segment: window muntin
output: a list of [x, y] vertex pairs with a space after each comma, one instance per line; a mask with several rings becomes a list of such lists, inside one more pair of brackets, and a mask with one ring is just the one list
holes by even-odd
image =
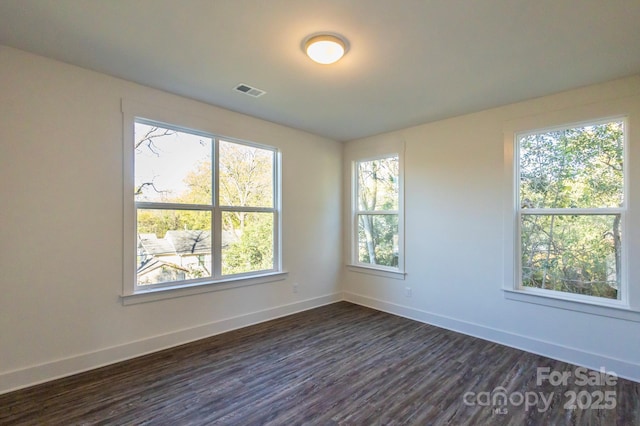
[[136, 215], [137, 265], [135, 290], [168, 287], [173, 288], [186, 284], [210, 283], [228, 276], [250, 276], [279, 270], [278, 247], [279, 243], [277, 189], [277, 151], [273, 148], [218, 138], [213, 135], [183, 129], [142, 119], [135, 119], [134, 125], [134, 194]]
[[400, 248], [399, 239], [399, 213], [400, 197], [399, 184], [400, 180], [399, 155], [390, 156], [355, 162], [354, 167], [355, 196], [354, 205], [354, 239], [355, 243], [354, 252], [354, 260], [356, 264], [386, 268], [395, 270], [399, 269]]
[[576, 295], [617, 300], [621, 299], [622, 283], [623, 238], [625, 207], [624, 192], [624, 120], [611, 120], [517, 135], [517, 201], [519, 248], [519, 288], [541, 289], [555, 294]]

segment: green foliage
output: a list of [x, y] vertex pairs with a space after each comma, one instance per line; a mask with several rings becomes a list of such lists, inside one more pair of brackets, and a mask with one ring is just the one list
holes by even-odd
[[138, 217], [137, 221], [139, 234], [148, 233], [154, 234], [159, 238], [163, 238], [168, 230], [211, 230], [211, 218], [208, 212], [184, 210], [139, 209], [137, 212]]
[[247, 272], [273, 269], [274, 265], [273, 248], [273, 224], [274, 218], [272, 213], [254, 213], [247, 215], [244, 220], [244, 229], [238, 241], [230, 243], [227, 247], [223, 247], [222, 271], [224, 275], [234, 274]]
[[616, 251], [612, 236], [612, 232], [617, 216], [613, 215], [523, 215], [522, 220], [523, 250], [522, 254], [523, 276], [523, 284], [527, 286], [611, 298], [617, 298]]
[[358, 232], [359, 238], [359, 261], [363, 263], [367, 263], [393, 267], [398, 267], [398, 214], [389, 215], [360, 215]]
[[523, 285], [560, 291], [617, 299], [617, 291], [620, 281], [620, 259], [621, 253], [620, 216], [616, 214], [573, 214], [569, 211], [558, 214], [546, 214], [542, 211], [532, 213], [526, 210], [533, 208], [578, 209], [616, 208], [623, 204], [623, 129], [621, 121], [530, 135], [520, 138], [520, 202], [522, 207], [521, 230]]

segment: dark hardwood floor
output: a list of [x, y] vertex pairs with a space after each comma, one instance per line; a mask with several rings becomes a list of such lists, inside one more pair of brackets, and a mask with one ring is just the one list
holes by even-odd
[[[584, 372], [571, 365], [348, 303], [341, 302], [213, 337], [132, 360], [0, 396], [0, 424], [15, 425], [293, 425], [402, 425], [406, 424], [499, 425], [640, 425], [640, 384], [622, 379], [603, 387], [593, 382], [601, 376], [588, 376], [592, 384], [579, 385]], [[555, 379], [563, 372], [573, 375], [564, 384], [552, 385], [548, 379], [537, 384], [537, 367], [546, 368]], [[566, 409], [574, 392], [576, 409]]]

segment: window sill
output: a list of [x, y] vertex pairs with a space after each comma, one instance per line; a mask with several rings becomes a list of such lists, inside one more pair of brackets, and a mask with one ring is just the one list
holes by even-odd
[[247, 277], [236, 277], [224, 279], [209, 283], [200, 283], [180, 286], [159, 288], [154, 288], [147, 290], [142, 290], [132, 294], [121, 295], [121, 300], [123, 305], [130, 305], [187, 296], [204, 293], [218, 291], [285, 280], [288, 276], [288, 272], [275, 272]]
[[372, 275], [400, 280], [405, 280], [407, 273], [397, 270], [391, 270], [359, 265], [348, 264], [347, 269], [352, 272], [362, 273]]
[[583, 300], [574, 299], [570, 300], [561, 296], [557, 296], [546, 293], [540, 293], [528, 290], [503, 289], [505, 298], [511, 300], [535, 304], [596, 315], [636, 322], [640, 322], [640, 310], [624, 305], [620, 302], [613, 302], [609, 305]]

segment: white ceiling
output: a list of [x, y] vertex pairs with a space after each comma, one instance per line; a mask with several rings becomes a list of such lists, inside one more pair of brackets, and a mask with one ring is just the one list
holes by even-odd
[[[93, 0], [0, 0], [0, 44], [15, 47], [341, 141], [349, 140], [634, 74], [640, 73], [640, 0]], [[319, 65], [306, 58], [300, 46], [305, 37], [321, 30], [345, 35], [351, 46], [347, 55], [335, 65]], [[260, 98], [252, 98], [232, 90], [241, 81], [268, 92]]]

